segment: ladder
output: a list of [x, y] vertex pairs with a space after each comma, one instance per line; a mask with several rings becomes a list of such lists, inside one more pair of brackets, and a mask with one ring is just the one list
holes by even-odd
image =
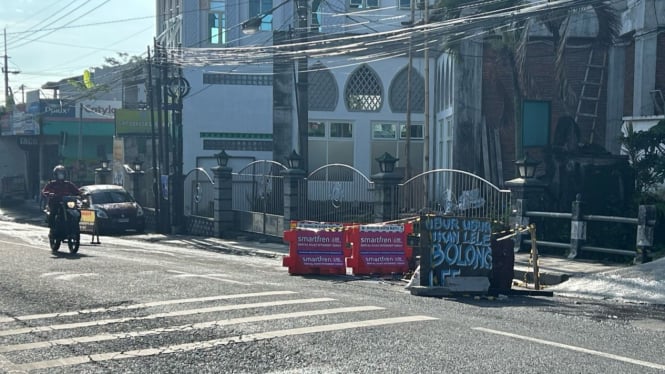
[[[596, 127], [598, 120], [598, 111], [605, 71], [605, 67], [607, 58], [607, 52], [605, 51], [596, 56], [599, 53], [594, 51], [592, 46], [590, 50], [584, 78], [576, 111], [575, 122], [582, 128], [591, 128], [590, 135], [589, 144], [593, 144]], [[582, 126], [581, 121], [583, 121], [586, 126]]]

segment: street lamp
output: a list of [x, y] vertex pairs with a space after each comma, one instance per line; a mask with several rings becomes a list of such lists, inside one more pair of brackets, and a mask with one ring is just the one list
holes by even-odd
[[226, 150], [222, 150], [218, 153], [214, 155], [217, 161], [218, 166], [222, 168], [223, 168], [227, 167], [230, 156], [224, 151]]
[[141, 171], [143, 162], [141, 161], [137, 158], [132, 163], [132, 169], [133, 169], [135, 173]]
[[287, 158], [287, 165], [289, 169], [300, 169], [301, 165], [302, 157], [294, 150], [293, 149], [291, 153]]
[[536, 169], [540, 162], [529, 157], [528, 152], [524, 157], [514, 162], [517, 167], [519, 177], [525, 179], [531, 179], [535, 177]]
[[380, 172], [383, 173], [391, 173], [394, 171], [396, 162], [400, 159], [396, 158], [387, 152], [384, 152], [381, 156], [375, 159], [379, 164]]
[[292, 0], [286, 0], [271, 9], [267, 11], [254, 16], [248, 20], [243, 22], [241, 25], [241, 29], [244, 34], [250, 35], [256, 33], [259, 29], [263, 19], [267, 16], [272, 14], [276, 10]]

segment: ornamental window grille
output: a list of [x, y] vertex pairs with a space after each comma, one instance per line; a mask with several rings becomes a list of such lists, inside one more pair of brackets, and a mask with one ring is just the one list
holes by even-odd
[[309, 110], [316, 111], [335, 111], [338, 101], [338, 87], [333, 74], [322, 64], [318, 63], [310, 67], [310, 71], [308, 76], [309, 92], [308, 90]]
[[[389, 100], [391, 111], [397, 113], [406, 113], [408, 109], [407, 104], [409, 88], [408, 75], [408, 65], [398, 73], [391, 82]], [[410, 108], [411, 112], [424, 113], [424, 105], [425, 101], [424, 92], [424, 79], [413, 67], [411, 70], [411, 76], [410, 89], [411, 97]]]
[[382, 94], [382, 86], [377, 74], [371, 68], [366, 65], [362, 65], [357, 68], [349, 78], [346, 84], [344, 97], [348, 111], [359, 111], [378, 112], [381, 108], [383, 99]]

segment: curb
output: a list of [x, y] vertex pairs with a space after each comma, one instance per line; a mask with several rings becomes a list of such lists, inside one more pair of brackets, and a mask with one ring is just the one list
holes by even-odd
[[[548, 271], [541, 271], [539, 275], [540, 275], [540, 281], [541, 285], [556, 285], [564, 282], [568, 280], [571, 276], [565, 273]], [[533, 283], [533, 270], [527, 267], [519, 266], [514, 266], [514, 279], [524, 280], [528, 283]]]

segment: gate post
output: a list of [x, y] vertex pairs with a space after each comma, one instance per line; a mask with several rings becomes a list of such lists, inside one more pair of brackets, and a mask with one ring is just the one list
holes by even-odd
[[110, 183], [109, 181], [109, 177], [111, 173], [112, 170], [108, 167], [108, 161], [104, 160], [102, 163], [101, 167], [97, 168], [94, 170], [95, 180], [95, 184], [106, 184]]
[[656, 209], [654, 205], [640, 205], [638, 212], [638, 219], [636, 245], [637, 249], [636, 256], [634, 260], [635, 264], [650, 262], [652, 260], [650, 251], [653, 244], [654, 229], [656, 222]]
[[301, 220], [306, 218], [307, 202], [305, 171], [298, 168], [289, 168], [281, 172], [284, 177], [284, 227], [286, 231], [292, 220]]
[[374, 204], [374, 222], [383, 222], [395, 220], [397, 218], [398, 202], [398, 185], [403, 177], [395, 173], [377, 173], [370, 178], [375, 185]]
[[[512, 212], [510, 222], [511, 226], [516, 229], [526, 228], [529, 223], [529, 219], [526, 214], [530, 211], [535, 211], [544, 208], [544, 193], [547, 185], [536, 178], [530, 177], [520, 177], [508, 181], [504, 184], [511, 192], [511, 200]], [[525, 234], [521, 233], [516, 235], [514, 239], [514, 251], [519, 252]]]
[[571, 213], [571, 233], [570, 252], [567, 258], [574, 259], [580, 252], [582, 247], [586, 241], [586, 222], [583, 217], [584, 213], [584, 204], [581, 200], [582, 196], [578, 193], [574, 202], [572, 202]]
[[397, 218], [398, 202], [398, 185], [403, 177], [394, 172], [395, 164], [399, 159], [394, 157], [387, 152], [376, 159], [380, 167], [380, 172], [370, 177], [375, 186], [374, 205], [374, 222], [382, 222], [391, 221]]
[[215, 184], [214, 189], [214, 230], [216, 237], [222, 237], [223, 232], [230, 230], [233, 226], [234, 220], [232, 202], [232, 168], [225, 166], [217, 166], [212, 168], [214, 175], [214, 180]]

